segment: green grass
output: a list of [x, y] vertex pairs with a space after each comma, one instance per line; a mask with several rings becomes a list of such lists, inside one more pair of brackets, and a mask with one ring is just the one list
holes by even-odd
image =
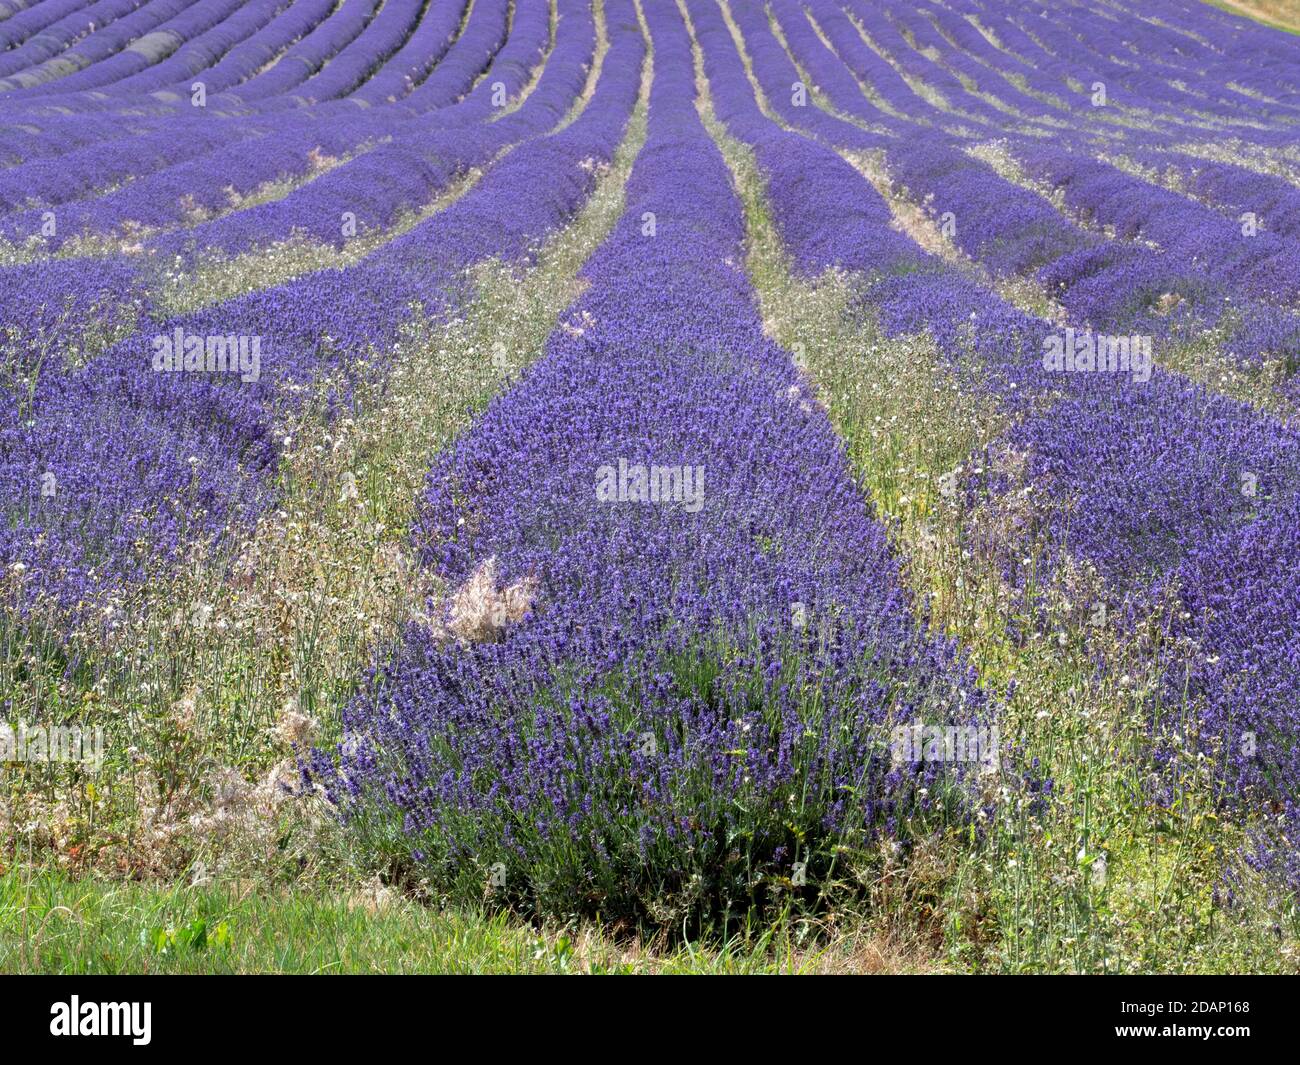
[[518, 973], [619, 970], [626, 967], [615, 949], [602, 943], [588, 956], [577, 958], [574, 940], [563, 935], [540, 935], [498, 916], [426, 909], [404, 899], [378, 905], [364, 894], [305, 889], [265, 892], [238, 883], [207, 887], [163, 886], [70, 879], [49, 872], [27, 877], [12, 872], [0, 880], [0, 970], [13, 973], [363, 973], [367, 972]]
[[426, 906], [396, 894], [324, 885], [270, 888], [247, 881], [188, 886], [71, 878], [62, 872], [16, 866], [0, 876], [0, 972], [15, 974], [380, 973], [510, 974], [790, 974], [826, 972], [914, 971], [921, 967], [889, 943], [866, 935], [842, 935], [823, 948], [800, 944], [817, 938], [798, 926], [761, 929], [706, 948], [688, 944], [665, 950], [589, 926], [533, 928], [503, 913]]

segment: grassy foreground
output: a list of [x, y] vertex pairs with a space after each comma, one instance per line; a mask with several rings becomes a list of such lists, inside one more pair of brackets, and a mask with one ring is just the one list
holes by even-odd
[[876, 935], [845, 933], [815, 948], [800, 947], [800, 939], [816, 939], [805, 925], [765, 929], [703, 950], [687, 944], [669, 950], [587, 927], [533, 929], [506, 915], [427, 907], [380, 886], [271, 888], [248, 880], [189, 886], [72, 878], [63, 873], [15, 866], [0, 875], [0, 972], [19, 974], [319, 974], [342, 973], [553, 974], [769, 974], [915, 972], [926, 967]]

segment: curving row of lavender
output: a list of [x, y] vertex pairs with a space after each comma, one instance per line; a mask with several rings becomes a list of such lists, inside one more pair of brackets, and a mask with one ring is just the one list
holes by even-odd
[[[1080, 325], [1100, 330], [1180, 335], [1219, 325], [1231, 332], [1224, 349], [1243, 363], [1290, 357], [1300, 345], [1300, 316], [1295, 311], [1300, 262], [1285, 236], [1255, 231], [1222, 214], [1145, 183], [1092, 156], [1096, 145], [1061, 133], [1049, 141], [1027, 136], [1002, 137], [1032, 176], [1063, 188], [1070, 205], [1096, 225], [1114, 228], [1117, 241], [1070, 223], [1049, 201], [1000, 177], [986, 164], [964, 153], [962, 139], [933, 132], [924, 137], [902, 137], [882, 143], [892, 177], [914, 197], [953, 217], [957, 245], [998, 274], [1037, 274]], [[825, 72], [829, 53], [789, 8], [785, 25], [792, 53]], [[878, 119], [873, 106], [844, 77], [822, 76], [827, 94], [843, 112], [871, 122]], [[759, 75], [778, 85], [790, 71], [762, 61], [775, 46], [753, 14], [741, 17]], [[810, 127], [795, 107], [782, 110], [783, 118], [839, 146], [858, 147], [861, 135], [848, 123], [828, 129], [823, 118]], [[1180, 301], [1176, 315], [1160, 309], [1173, 296]]]

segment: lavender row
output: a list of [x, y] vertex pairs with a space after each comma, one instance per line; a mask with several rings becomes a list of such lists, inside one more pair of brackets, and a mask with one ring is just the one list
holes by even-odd
[[[1160, 251], [1108, 241], [1069, 222], [1046, 200], [1003, 179], [987, 165], [964, 154], [960, 142], [935, 130], [924, 136], [886, 141], [890, 173], [916, 200], [930, 203], [935, 214], [952, 220], [952, 236], [964, 251], [999, 274], [1040, 275], [1081, 327], [1185, 337], [1196, 330], [1222, 324], [1231, 333], [1226, 349], [1243, 362], [1290, 357], [1300, 339], [1300, 316], [1264, 302], [1287, 303], [1287, 267], [1295, 256], [1290, 248], [1268, 234], [1256, 242], [1212, 212], [1167, 193], [1167, 214], [1177, 214], [1172, 230], [1184, 242]], [[1256, 273], [1239, 279], [1229, 270], [1228, 285], [1208, 263], [1182, 253], [1189, 242], [1207, 243], [1201, 231], [1209, 224], [1216, 240], [1238, 249], [1240, 274]], [[790, 123], [840, 146], [853, 143], [859, 131], [825, 114], [809, 123], [802, 108], [792, 107], [782, 114]], [[1017, 154], [1037, 160], [1040, 168], [1073, 165], [1094, 170], [1103, 165], [1027, 138], [1011, 141]], [[761, 18], [754, 15], [741, 22], [747, 46], [754, 45], [756, 55], [770, 47]], [[1157, 199], [1156, 192], [1129, 178], [1128, 203], [1145, 215], [1142, 205]], [[764, 86], [779, 86], [784, 73], [777, 67], [765, 69], [755, 60], [755, 72]], [[1192, 234], [1178, 227], [1193, 214], [1202, 225]]]
[[[346, 239], [340, 221], [347, 212], [356, 235], [390, 226], [402, 212], [425, 205], [469, 169], [486, 165], [505, 148], [554, 127], [578, 97], [594, 55], [594, 27], [589, 6], [574, 0], [557, 0], [559, 16], [554, 43], [550, 42], [550, 16], [543, 6], [517, 12], [503, 47], [505, 4], [499, 5], [500, 19], [478, 24], [482, 32], [461, 39], [468, 51], [453, 56], [473, 70], [492, 46], [493, 59], [489, 76], [480, 80], [469, 94], [452, 102], [447, 96], [427, 97], [421, 103], [438, 107], [429, 117], [402, 122], [381, 144], [279, 199], [146, 242], [146, 249], [165, 255], [241, 254], [297, 235], [341, 248]], [[518, 98], [545, 56], [546, 62], [535, 85], [513, 113], [506, 115], [492, 100]], [[442, 84], [463, 79], [444, 64]]]
[[[910, 123], [884, 116], [865, 98], [858, 82], [872, 88], [895, 110], [960, 135], [994, 130], [1005, 132], [1037, 129], [1039, 135], [1051, 134], [1067, 122], [1096, 134], [1111, 136], [1112, 127], [1092, 122], [1092, 108], [1086, 103], [1070, 110], [1048, 107], [1004, 81], [994, 96], [1014, 98], [1018, 113], [1008, 114], [969, 92], [935, 55], [958, 67], [963, 76], [990, 89], [998, 87], [982, 66], [947, 46], [942, 34], [934, 34], [942, 46], [931, 40], [924, 52], [914, 50], [882, 8], [857, 4], [846, 11], [834, 0], [819, 0], [806, 6], [789, 3], [774, 4], [773, 11], [794, 56], [813, 77], [839, 110], [865, 121], [882, 124], [905, 137]], [[960, 108], [960, 115], [943, 111], [913, 89], [909, 82], [872, 48], [881, 48], [912, 80], [943, 88], [947, 100]], [[746, 43], [763, 36], [761, 22], [751, 16], [745, 23]], [[963, 28], [972, 31], [987, 51], [989, 45], [962, 19], [947, 19], [944, 26], [945, 33]], [[810, 17], [825, 34], [829, 47], [813, 32]], [[928, 22], [911, 28], [923, 40]], [[873, 47], [865, 43], [857, 27], [869, 34]], [[1054, 98], [1060, 99], [1063, 85], [1054, 84]]]
[[[0, 107], [12, 114], [38, 115], [55, 107], [57, 116], [66, 114], [70, 105], [84, 110], [140, 109], [171, 114], [171, 122], [144, 119], [144, 127], [173, 128], [176, 119], [193, 120], [197, 110], [209, 122], [218, 116], [299, 108], [357, 90], [367, 103], [385, 97], [369, 95], [370, 86], [361, 84], [380, 66], [380, 92], [396, 97], [410, 91], [411, 60], [416, 60], [416, 69], [426, 69], [445, 50], [460, 19], [456, 8], [442, 4], [421, 19], [423, 5], [408, 1], [386, 4], [380, 15], [366, 25], [371, 12], [359, 5], [345, 5], [320, 22], [332, 5], [302, 4], [304, 10], [283, 12], [265, 31], [279, 38], [308, 31], [266, 69], [269, 48], [251, 42], [242, 52], [248, 65], [237, 80], [254, 75], [231, 94], [230, 78], [210, 78], [206, 72], [195, 84], [193, 71], [179, 76], [170, 60], [150, 64], [137, 73], [119, 67], [144, 62], [144, 51], [155, 57], [159, 49], [138, 41], [126, 55], [77, 75], [60, 78], [50, 91], [0, 97]], [[78, 90], [80, 78], [92, 78], [113, 88], [113, 95]], [[153, 35], [168, 38], [161, 46], [164, 51], [183, 40], [187, 30], [183, 27]], [[389, 64], [383, 61], [403, 42], [422, 53], [412, 57], [404, 46]], [[122, 91], [130, 88], [141, 94], [156, 89], [155, 95], [134, 97]], [[205, 8], [202, 4], [184, 17], [196, 19]], [[291, 89], [299, 90], [292, 98], [279, 96]], [[202, 98], [194, 98], [195, 85], [201, 86]], [[208, 5], [208, 20], [217, 13]], [[422, 33], [412, 33], [418, 20]], [[67, 125], [55, 118], [49, 124]]]
[[1300, 303], [1300, 252], [1292, 242], [1269, 231], [1225, 216], [1188, 198], [1131, 175], [1110, 164], [1079, 153], [1018, 143], [1012, 151], [1031, 178], [1059, 192], [1069, 210], [1098, 226], [1104, 226], [1121, 240], [1153, 244], [1197, 273], [1211, 271], [1242, 295], [1283, 306]]
[[1296, 258], [1288, 243], [1239, 222], [1230, 223], [1214, 213], [1089, 158], [1090, 145], [1080, 141], [1069, 154], [1047, 141], [1023, 138], [1009, 140], [1018, 156], [1032, 160], [1035, 176], [1053, 178], [1068, 189], [1080, 211], [1118, 229], [1123, 237], [1153, 236], [1166, 254], [1156, 255], [1141, 248], [1122, 248], [1091, 237], [1056, 217], [1051, 205], [1002, 181], [980, 164], [960, 156], [957, 144], [932, 136], [903, 143], [890, 153], [891, 167], [917, 197], [934, 196], [937, 210], [962, 221], [956, 228], [957, 240], [967, 252], [1003, 273], [1027, 273], [1054, 263], [1046, 275], [1067, 307], [1084, 323], [1103, 329], [1163, 329], [1171, 323], [1160, 321], [1159, 303], [1184, 300], [1183, 313], [1192, 307], [1199, 325], [1216, 325], [1226, 310], [1234, 322], [1227, 350], [1244, 361], [1291, 357], [1300, 339], [1300, 318], [1266, 304], [1286, 306], [1294, 302]]
[[[972, 4], [954, 2], [945, 6], [978, 16], [998, 29], [1000, 43], [1022, 38], [1034, 56], [1033, 67], [1015, 53], [993, 48], [965, 19], [955, 14], [935, 15], [935, 23], [910, 9], [861, 4], [848, 5], [853, 18], [913, 79], [942, 88], [950, 101], [961, 107], [962, 118], [1011, 133], [1028, 131], [1041, 119], [1040, 134], [1049, 134], [1064, 122], [1076, 130], [1117, 139], [1127, 135], [1121, 126], [1097, 120], [1107, 112], [1098, 110], [1086, 94], [1082, 99], [1068, 83], [1082, 81], [1089, 89], [1103, 72], [1112, 101], [1143, 110], [1169, 138], [1197, 132], [1180, 117], [1189, 102], [1184, 92], [1165, 86], [1155, 99], [1166, 98], [1166, 110], [1151, 113], [1152, 95], [1127, 92], [1123, 78], [1127, 68], [1065, 68], [1004, 18], [1002, 7], [985, 11]], [[890, 65], [867, 46], [835, 0], [817, 0], [806, 7], [844, 63], [900, 112], [921, 116], [955, 133], [971, 133], [968, 120], [964, 129], [956, 116], [943, 112], [915, 93]], [[808, 20], [795, 4], [779, 3], [773, 9], [795, 54], [842, 110], [869, 120], [860, 92], [847, 91], [819, 39], [809, 35]], [[1261, 109], [1258, 101], [1227, 91], [1235, 100], [1218, 108], [1242, 136], [1253, 137]], [[1066, 110], [1046, 106], [1010, 83], [991, 75], [1005, 67], [1027, 80], [1037, 91], [1066, 104]], [[1017, 113], [1009, 116], [969, 91], [949, 68], [995, 97], [1013, 101]], [[949, 46], [947, 37], [960, 38], [967, 51]], [[905, 29], [924, 51], [915, 49], [899, 29]], [[1290, 111], [1280, 113], [1290, 124], [1296, 120]]]
[[[148, 0], [136, 10], [95, 31], [67, 51], [30, 69], [20, 71], [0, 81], [0, 93], [30, 96], [33, 91], [43, 92], [46, 84], [57, 80], [61, 83], [92, 87], [98, 84], [98, 70], [119, 68], [122, 61], [138, 66], [148, 64], [150, 50], [174, 48], [180, 39], [168, 29], [175, 23], [183, 27], [191, 22], [184, 17], [185, 9], [194, 5], [188, 0]], [[208, 13], [200, 7], [200, 21], [209, 19]]]
[[[1167, 128], [1192, 130], [1203, 123], [1196, 113], [1243, 119], [1233, 127], [1237, 135], [1267, 143], [1281, 142], [1286, 135], [1256, 129], [1261, 113], [1293, 125], [1296, 117], [1294, 109], [1269, 106], [1231, 87], [1239, 82], [1235, 75], [1256, 59], [1255, 46], [1230, 35], [1222, 38], [1230, 52], [1198, 65], [1182, 61], [1161, 74], [1149, 72], [1161, 65], [1158, 57], [1197, 47], [1191, 39], [1178, 35], [1175, 43], [1170, 33], [1129, 18], [1125, 23], [1126, 42], [1117, 40], [1105, 20], [1092, 18], [1083, 30], [1070, 33], [1063, 25], [1071, 20], [1057, 11], [1040, 18], [1047, 9], [1033, 4], [1032, 37], [1021, 27], [1027, 25], [1021, 10], [999, 5], [964, 3], [959, 6], [982, 14], [1009, 50], [1065, 82], [1082, 83], [1090, 96], [1096, 81], [1104, 84], [1108, 99], [1158, 119]], [[1121, 64], [1110, 58], [1128, 51], [1149, 61]], [[1131, 38], [1152, 36], [1140, 50]], [[1188, 91], [1187, 84], [1197, 87], [1197, 96]]]
[[76, 37], [79, 31], [84, 32], [89, 28], [91, 17], [84, 0], [49, 0], [35, 7], [22, 4], [0, 4], [0, 10], [7, 16], [0, 26], [0, 46], [7, 50], [14, 50], [24, 45], [35, 35], [44, 31], [44, 48], [51, 50], [64, 46]]
[[[112, 32], [112, 25], [140, 8], [140, 0], [101, 0], [82, 11], [77, 10], [84, 4], [57, 1], [52, 4], [44, 5], [16, 17], [0, 28], [0, 39], [9, 49], [0, 55], [0, 77], [7, 77], [28, 67], [47, 62], [88, 34], [93, 34], [97, 25], [101, 32]], [[38, 26], [46, 15], [60, 15], [54, 21], [40, 26], [42, 32], [21, 40], [18, 35]], [[78, 66], [77, 60], [69, 60], [72, 70]]]
[[[901, 145], [887, 153], [891, 175], [915, 200], [929, 202], [937, 218], [948, 218], [952, 238], [969, 255], [998, 274], [1036, 277], [1080, 326], [1116, 334], [1134, 333], [1177, 342], [1189, 340], [1208, 327], [1222, 330], [1224, 351], [1244, 363], [1281, 359], [1291, 365], [1300, 336], [1300, 316], [1288, 308], [1288, 268], [1295, 257], [1288, 245], [1268, 234], [1254, 232], [1170, 193], [1164, 205], [1172, 214], [1201, 223], [1196, 231], [1160, 229], [1167, 245], [1158, 247], [1109, 239], [1073, 224], [1039, 195], [1010, 183], [957, 148], [933, 139]], [[1160, 190], [1134, 179], [1120, 200], [1092, 199], [1110, 220], [1139, 219], [1148, 214], [1142, 204], [1164, 200]], [[1033, 174], [1060, 173], [1072, 166], [1095, 171], [1083, 157], [1019, 144], [1011, 148]], [[1210, 230], [1217, 233], [1223, 258], [1187, 252]], [[1136, 236], [1137, 225], [1120, 235]]]
[[[1017, 9], [1009, 16], [1023, 25], [1028, 15], [1033, 17], [1036, 36], [1045, 41], [1056, 56], [1077, 54], [1081, 47], [1099, 56], [1128, 54], [1150, 66], [1167, 68], [1163, 80], [1144, 75], [1130, 67], [1111, 64], [1113, 75], [1130, 79], [1137, 93], [1169, 94], [1171, 79], [1196, 74], [1198, 86], [1208, 86], [1260, 110], [1260, 102], [1230, 86], [1241, 84], [1262, 88], [1269, 97], [1294, 106], [1300, 75], [1295, 56], [1273, 33], [1261, 32], [1246, 19], [1192, 18], [1185, 6], [1175, 17], [1179, 26], [1215, 23], [1211, 45], [1139, 18], [1126, 19], [1123, 40], [1114, 30], [1115, 23], [1093, 17], [1078, 25], [1074, 33], [1048, 23], [1051, 10], [1040, 4], [1028, 4]], [[1176, 53], [1196, 55], [1200, 65], [1167, 62]], [[1082, 21], [1067, 17], [1067, 24]]]
[[846, 6], [877, 46], [893, 58], [908, 75], [940, 91], [946, 100], [959, 105], [962, 118], [970, 117], [994, 127], [1004, 126], [1008, 120], [1004, 114], [977, 96], [968, 93], [960, 81], [936, 60], [912, 47], [895, 26], [881, 5], [865, 3], [853, 3]]
[[1241, 165], [1208, 160], [1179, 153], [1146, 151], [1136, 155], [1139, 161], [1165, 173], [1173, 172], [1184, 185], [1186, 193], [1215, 208], [1241, 224], [1252, 220], [1241, 216], [1250, 215], [1261, 230], [1280, 236], [1294, 238], [1300, 234], [1300, 188], [1283, 178], [1253, 170]]
[[[136, 12], [95, 31], [68, 51], [34, 69], [13, 75], [2, 85], [9, 90], [3, 106], [7, 110], [50, 106], [61, 101], [50, 98], [97, 87], [101, 70], [109, 65], [110, 57], [135, 56], [147, 63], [147, 55], [125, 51], [164, 18], [170, 18], [187, 5], [166, 0], [151, 0]], [[301, 58], [302, 64], [291, 63], [272, 79], [271, 73], [281, 65], [275, 64], [261, 77], [270, 82], [287, 75], [286, 88], [302, 80], [356, 36], [379, 8], [379, 4], [365, 0], [361, 3], [344, 3], [288, 51], [284, 57]]]
[[[424, 11], [423, 0], [386, 0], [377, 15], [345, 46], [336, 51], [304, 81], [285, 77], [292, 68], [279, 64], [242, 86], [237, 93], [227, 94], [239, 105], [246, 105], [253, 90], [257, 87], [270, 109], [296, 108], [341, 96], [358, 89], [375, 70], [385, 65], [411, 34]], [[226, 98], [218, 95], [216, 106], [223, 107]], [[264, 76], [268, 83], [259, 87], [258, 80]]]
[[[502, 894], [524, 909], [599, 911], [603, 917], [643, 917], [642, 884], [658, 897], [683, 895], [687, 921], [746, 911], [799, 862], [811, 880], [833, 871], [840, 849], [862, 849], [883, 833], [900, 839], [954, 796], [938, 764], [890, 758], [888, 729], [897, 720], [978, 722], [989, 710], [953, 647], [927, 636], [915, 618], [887, 537], [858, 492], [842, 448], [821, 409], [811, 405], [788, 355], [766, 338], [743, 270], [744, 222], [725, 164], [693, 115], [691, 47], [675, 8], [647, 7], [655, 54], [649, 136], [629, 182], [626, 215], [582, 272], [590, 285], [520, 383], [497, 400], [431, 471], [416, 539], [425, 563], [462, 590], [445, 633], [412, 627], [395, 662], [384, 664], [345, 715], [346, 735], [338, 757], [318, 753], [312, 771], [354, 824], [382, 837], [389, 857], [457, 890], [478, 892], [489, 869], [499, 868]], [[618, 480], [648, 468], [678, 470], [681, 493], [644, 498]]]
[[[1055, 131], [1065, 117], [1059, 108], [1048, 104], [1006, 80], [999, 68], [1005, 64], [1007, 56], [999, 52], [964, 18], [939, 18], [935, 12], [924, 14], [913, 9], [891, 4], [882, 9], [897, 26], [898, 34], [907, 33], [908, 39], [898, 38], [900, 48], [912, 40], [918, 53], [931, 57], [933, 62], [954, 70], [955, 75], [948, 84], [948, 89], [965, 101], [967, 80], [980, 92], [1001, 101], [1030, 120], [1024, 127], [1048, 133]], [[1066, 87], [1059, 82], [1054, 82], [1029, 64], [1017, 63], [1015, 68], [1024, 78], [1035, 82], [1040, 91], [1058, 100]], [[1000, 115], [989, 116], [994, 121], [1005, 124], [1008, 120]], [[949, 37], [959, 43], [950, 43]]]
[[[132, 142], [109, 146], [120, 169], [134, 172], [136, 178], [118, 192], [67, 202], [62, 191], [46, 191], [46, 205], [14, 214], [0, 224], [0, 235], [16, 243], [43, 233], [43, 245], [55, 251], [71, 237], [129, 232], [130, 227], [172, 228], [190, 219], [195, 212], [223, 210], [273, 180], [306, 173], [329, 157], [354, 151], [384, 138], [395, 146], [410, 145], [413, 156], [424, 142], [448, 143], [440, 131], [476, 120], [495, 90], [482, 82], [468, 98], [422, 121], [412, 119], [384, 122], [363, 111], [353, 112], [348, 119], [261, 127], [223, 127], [202, 140], [194, 139], [184, 153], [194, 157], [182, 162], [171, 162], [173, 146], [164, 133], [152, 138], [168, 163], [149, 175], [130, 159]], [[81, 167], [69, 173], [67, 157], [12, 172], [19, 190], [51, 170], [62, 176], [62, 190], [77, 190], [79, 177], [102, 175], [106, 151], [98, 146], [84, 154]], [[518, 26], [516, 55], [535, 59], [550, 33], [546, 10], [540, 9]], [[461, 85], [469, 83], [481, 55], [475, 41], [469, 41], [468, 62], [459, 68]], [[525, 72], [515, 72], [510, 82], [504, 72], [497, 81], [503, 92], [521, 88]], [[260, 233], [263, 244], [287, 237], [290, 231], [270, 226]], [[51, 200], [55, 203], [56, 233], [49, 234]], [[495, 5], [502, 25], [507, 4], [503, 0]], [[338, 234], [340, 214], [330, 214], [331, 228]], [[236, 211], [236, 224], [251, 234], [253, 224], [241, 224]], [[399, 201], [389, 210], [389, 217], [407, 201]], [[268, 204], [263, 216], [277, 209], [279, 204]], [[341, 168], [365, 162], [364, 155]], [[490, 21], [485, 27], [490, 35], [495, 27]], [[314, 182], [298, 191], [309, 193]], [[200, 237], [186, 243], [203, 244]]]
[[[1201, 481], [1212, 496], [1185, 488], [1174, 505], [1186, 505], [1198, 521], [1142, 526], [1129, 536], [1100, 516], [1117, 513], [1115, 506], [1086, 506], [1091, 521], [1071, 525], [1061, 516], [1060, 538], [1120, 583], [1147, 580], [1161, 573], [1162, 544], [1198, 542], [1216, 522], [1249, 513], [1254, 503], [1239, 492], [1241, 473], [1253, 470], [1271, 492], [1288, 496], [1300, 473], [1287, 470], [1294, 437], [1270, 419], [1153, 370], [1154, 389], [1128, 375], [1071, 374], [1043, 367], [1044, 346], [1061, 330], [1015, 310], [971, 280], [925, 256], [889, 226], [890, 212], [869, 184], [836, 154], [769, 126], [765, 140], [756, 136], [757, 113], [735, 57], [718, 71], [718, 111], [731, 123], [736, 113], [747, 117], [736, 133], [755, 145], [766, 168], [790, 183], [788, 195], [773, 195], [773, 208], [799, 268], [813, 275], [832, 266], [883, 278], [870, 291], [888, 329], [908, 332], [928, 327], [954, 356], [973, 344], [983, 363], [999, 370], [991, 380], [1007, 400], [1078, 388], [1083, 402], [1118, 402], [1133, 412], [1128, 433], [1106, 432], [1096, 443], [1128, 448], [1137, 426], [1146, 425], [1142, 446], [1154, 446], [1163, 436], [1155, 416], [1167, 402], [1170, 421], [1191, 428], [1202, 418], [1207, 447], [1184, 449], [1185, 463], [1164, 467], [1176, 481], [1195, 462], [1217, 471], [1211, 478], [1188, 476], [1188, 485]], [[1006, 185], [986, 168], [932, 138], [893, 149], [888, 158], [917, 196], [939, 195], [938, 209], [957, 204], [956, 240], [975, 257], [998, 270], [1030, 273], [1041, 268], [1069, 303], [1094, 312], [1078, 319], [1080, 337], [1089, 324], [1134, 326], [1133, 309], [1150, 308], [1180, 277], [1168, 267], [1157, 277], [1158, 256], [1116, 262], [1115, 249], [1071, 226], [1037, 197]], [[1096, 479], [1122, 467], [1113, 482], [1133, 484], [1137, 498], [1151, 489], [1151, 478], [1132, 478], [1130, 463], [1098, 462], [1067, 433], [1068, 447], [1049, 446], [1047, 431], [1062, 407], [1043, 417], [1041, 443], [1058, 471], [1071, 453], [1069, 486], [1086, 483], [1090, 463]], [[726, 39], [713, 26], [708, 9], [691, 4], [709, 63], [726, 64]], [[1216, 439], [1245, 441], [1220, 462], [1204, 462]], [[1152, 392], [1179, 393], [1177, 419], [1170, 399], [1148, 402]], [[1091, 281], [1086, 294], [1071, 292], [1079, 280]], [[828, 176], [818, 185], [808, 176], [821, 172]], [[1264, 442], [1280, 439], [1280, 451]]]
[[239, 5], [233, 13], [202, 33], [186, 35], [184, 41], [171, 56], [147, 69], [115, 81], [111, 87], [113, 95], [120, 101], [123, 94], [151, 92], [182, 84], [187, 90], [194, 77], [207, 70], [237, 46], [259, 31], [289, 6], [289, 0], [254, 0]]
[[[1028, 129], [1043, 135], [1058, 131], [1066, 120], [1077, 121], [1084, 117], [1048, 107], [1003, 82], [1001, 96], [1011, 95], [1024, 115], [1007, 113], [966, 92], [965, 86], [932, 57], [937, 50], [933, 45], [923, 53], [915, 51], [879, 8], [844, 9], [834, 0], [821, 0], [806, 6], [785, 0], [773, 4], [773, 12], [791, 53], [839, 112], [883, 128], [897, 138], [915, 137], [917, 120], [959, 136]], [[945, 87], [948, 100], [961, 106], [961, 114], [948, 113], [918, 93], [894, 67], [863, 40], [857, 26], [867, 31], [875, 47], [882, 48], [913, 80]], [[747, 49], [759, 40], [768, 48], [763, 23], [751, 16], [741, 21]], [[901, 119], [880, 110], [863, 94], [863, 85], [871, 88], [889, 108], [908, 117]], [[980, 65], [963, 61], [965, 75], [978, 83], [989, 77]], [[814, 22], [826, 37], [825, 44], [814, 28]], [[945, 24], [945, 32], [958, 27]], [[843, 141], [844, 131], [834, 135]]]
[[[284, 3], [235, 5], [228, 10], [211, 1], [194, 6], [116, 56], [30, 92], [19, 93], [0, 100], [6, 110], [40, 111], [52, 106], [124, 109], [140, 104], [132, 96], [171, 88], [182, 94], [185, 107], [190, 107], [191, 83], [217, 55], [210, 55], [211, 41], [238, 43], [260, 28], [283, 9]], [[344, 82], [366, 68], [368, 47], [381, 60], [394, 41], [404, 38], [421, 12], [410, 4], [384, 5], [384, 12], [336, 54], [290, 52], [288, 56], [302, 60], [302, 67], [291, 62], [285, 71], [297, 78], [305, 78], [322, 59], [329, 59], [336, 81]], [[459, 22], [458, 13], [448, 6], [438, 6], [436, 14], [426, 21], [442, 39], [421, 46], [445, 47], [445, 34]], [[349, 5], [350, 27], [364, 23], [365, 8]], [[205, 89], [213, 92], [215, 108], [224, 98], [202, 78]], [[93, 89], [111, 89], [110, 99]]]
[[798, 71], [770, 29], [766, 14], [761, 8], [740, 4], [732, 4], [731, 12], [742, 34], [755, 77], [763, 89], [768, 105], [787, 123], [802, 125], [818, 136], [848, 148], [869, 149], [881, 147], [887, 140], [880, 135], [868, 133], [838, 119], [811, 105], [806, 98], [798, 95], [797, 86], [802, 84]]

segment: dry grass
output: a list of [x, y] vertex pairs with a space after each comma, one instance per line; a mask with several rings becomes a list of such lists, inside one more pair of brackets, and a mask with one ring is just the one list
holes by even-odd
[[1292, 33], [1300, 33], [1300, 0], [1206, 0], [1212, 5], [1234, 14], [1237, 14]]

